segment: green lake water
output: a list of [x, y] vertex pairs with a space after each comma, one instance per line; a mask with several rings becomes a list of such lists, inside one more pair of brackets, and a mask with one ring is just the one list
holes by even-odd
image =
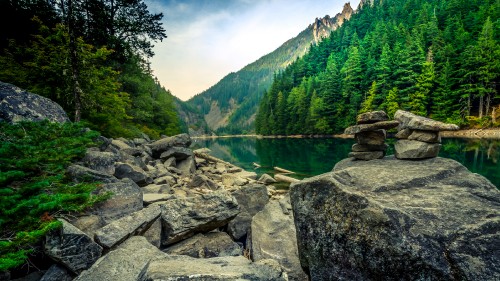
[[[206, 147], [210, 149], [212, 155], [250, 171], [254, 171], [260, 175], [264, 173], [273, 174], [273, 167], [277, 166], [289, 170], [296, 172], [295, 177], [300, 179], [317, 175], [331, 171], [336, 163], [347, 157], [353, 143], [354, 139], [326, 138], [267, 138], [245, 137], [236, 137], [232, 138], [200, 139], [193, 139], [192, 149]], [[487, 177], [496, 187], [500, 189], [500, 140], [485, 140], [479, 139], [475, 140], [461, 139], [443, 139], [439, 156], [454, 159], [466, 166], [471, 171]], [[386, 140], [391, 145], [387, 155], [393, 154], [393, 139]], [[260, 164], [261, 168], [255, 168], [254, 163]]]

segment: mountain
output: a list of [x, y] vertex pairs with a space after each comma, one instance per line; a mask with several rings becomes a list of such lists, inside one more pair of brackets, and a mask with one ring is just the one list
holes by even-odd
[[253, 132], [256, 113], [260, 100], [273, 81], [275, 74], [282, 70], [307, 52], [311, 45], [315, 45], [350, 18], [354, 12], [349, 3], [345, 3], [342, 12], [333, 17], [327, 16], [323, 18], [318, 18], [303, 31], [293, 38], [286, 42], [277, 49], [245, 67], [237, 72], [230, 73], [217, 83], [205, 91], [192, 98], [186, 103], [200, 111], [210, 129], [219, 133], [229, 133], [233, 134]]
[[354, 124], [359, 113], [375, 110], [384, 110], [392, 117], [397, 109], [402, 109], [437, 120], [473, 128], [500, 127], [500, 6], [500, 0], [365, 0], [350, 19], [327, 38], [311, 48], [306, 54], [279, 73], [261, 101], [255, 123], [257, 133], [265, 135], [322, 134], [340, 133], [347, 127]]

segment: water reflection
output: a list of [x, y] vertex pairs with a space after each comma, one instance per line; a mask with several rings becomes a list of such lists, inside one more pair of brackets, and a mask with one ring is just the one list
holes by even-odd
[[[242, 137], [238, 138], [195, 139], [192, 148], [207, 147], [212, 150], [212, 155], [239, 166], [247, 170], [255, 170], [258, 174], [267, 173], [273, 174], [273, 167], [276, 166], [297, 172], [296, 178], [308, 177], [331, 171], [334, 165], [339, 161], [346, 158], [354, 141], [350, 139], [326, 138], [308, 138], [300, 139], [294, 138], [266, 139], [260, 139], [253, 137]], [[443, 139], [443, 145], [439, 156], [455, 159], [467, 167], [471, 171], [485, 176], [498, 187], [500, 187], [500, 140]], [[393, 146], [394, 140], [389, 139], [390, 148], [387, 154], [393, 154]], [[256, 170], [252, 163], [258, 163], [261, 167]]]

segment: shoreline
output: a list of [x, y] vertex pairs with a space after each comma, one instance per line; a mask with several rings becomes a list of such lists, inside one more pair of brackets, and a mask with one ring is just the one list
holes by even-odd
[[[440, 132], [441, 138], [453, 138], [476, 139], [483, 139], [500, 140], [500, 128], [490, 128], [488, 129], [467, 129], [455, 131], [444, 131]], [[251, 137], [260, 139], [264, 139], [266, 138], [270, 139], [291, 138], [341, 138], [343, 139], [352, 138], [355, 136], [351, 135], [340, 134], [328, 135], [265, 135], [249, 134], [245, 135], [234, 135], [212, 136], [191, 136], [191, 138], [196, 139], [207, 139], [228, 138], [232, 138]]]

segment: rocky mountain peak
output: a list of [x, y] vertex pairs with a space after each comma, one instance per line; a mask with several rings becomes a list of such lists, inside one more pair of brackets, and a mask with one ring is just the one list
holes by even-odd
[[312, 25], [314, 40], [314, 42], [318, 42], [329, 35], [331, 31], [335, 30], [342, 25], [345, 20], [349, 20], [354, 11], [351, 6], [349, 2], [344, 5], [342, 12], [337, 14], [333, 18], [328, 15], [322, 18], [316, 18], [315, 22]]

